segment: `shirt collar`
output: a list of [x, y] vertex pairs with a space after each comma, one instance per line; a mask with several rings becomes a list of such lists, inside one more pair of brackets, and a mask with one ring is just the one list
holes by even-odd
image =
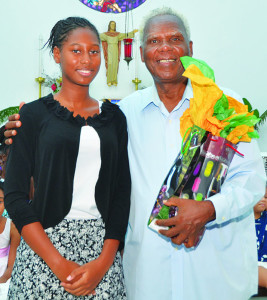
[[[140, 105], [141, 110], [145, 109], [149, 104], [153, 103], [155, 106], [160, 107], [162, 103], [158, 95], [156, 87], [154, 83], [153, 84], [153, 85], [147, 89], [147, 93], [145, 93], [144, 98], [143, 96], [141, 107]], [[179, 109], [186, 100], [190, 101], [189, 100], [193, 97], [193, 92], [191, 82], [188, 78], [188, 82], [182, 98], [181, 100], [174, 109], [175, 110]]]
[[180, 102], [182, 102], [187, 99], [188, 100], [190, 100], [190, 98], [193, 98], [193, 91], [190, 79], [188, 79], [188, 82], [182, 98]]
[[146, 108], [149, 104], [153, 103], [154, 91], [153, 91], [155, 87], [154, 88], [154, 84], [143, 91], [145, 92], [142, 95], [142, 101], [140, 103], [140, 110], [142, 110]]

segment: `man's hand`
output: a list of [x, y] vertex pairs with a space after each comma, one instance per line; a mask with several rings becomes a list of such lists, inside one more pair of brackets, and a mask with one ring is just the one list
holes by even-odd
[[187, 248], [193, 247], [196, 244], [199, 237], [204, 231], [204, 227], [206, 223], [214, 219], [215, 219], [215, 210], [213, 205], [211, 201], [199, 201], [188, 199], [183, 199], [176, 197], [172, 197], [164, 204], [168, 206], [174, 206], [178, 207], [178, 212], [176, 216], [165, 220], [157, 220], [156, 224], [160, 226], [172, 227], [167, 230], [161, 230], [158, 232], [167, 237], [170, 237], [173, 243], [180, 245], [184, 243]]
[[[6, 137], [5, 144], [10, 145], [12, 144], [13, 140], [12, 141], [12, 136], [15, 136], [17, 133], [18, 132], [14, 129], [22, 126], [21, 121], [19, 121], [20, 115], [18, 114], [14, 114], [10, 116], [9, 115], [8, 121], [5, 126], [6, 130], [5, 129], [4, 136]], [[25, 103], [25, 102], [21, 102], [19, 106], [19, 108], [20, 110]]]

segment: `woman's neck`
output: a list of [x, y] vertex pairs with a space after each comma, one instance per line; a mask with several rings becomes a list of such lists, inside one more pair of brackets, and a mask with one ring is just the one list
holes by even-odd
[[79, 87], [81, 86], [70, 88], [72, 89], [65, 88], [64, 89], [62, 85], [62, 88], [58, 93], [54, 95], [54, 99], [58, 101], [61, 105], [65, 107], [72, 112], [74, 116], [79, 115], [86, 118], [90, 116], [94, 116], [94, 115], [99, 113], [99, 106], [98, 101], [94, 99], [89, 95], [89, 91], [88, 87]]

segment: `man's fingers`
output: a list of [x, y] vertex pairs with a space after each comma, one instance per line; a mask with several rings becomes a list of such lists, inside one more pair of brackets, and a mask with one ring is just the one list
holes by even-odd
[[179, 234], [179, 229], [178, 231], [176, 227], [172, 227], [174, 228], [171, 228], [167, 230], [159, 230], [159, 233], [167, 237], [171, 237], [170, 238], [175, 236]]
[[11, 145], [13, 141], [12, 139], [6, 139], [5, 142], [6, 145]]
[[189, 236], [189, 238], [184, 241], [184, 243], [185, 247], [189, 248], [193, 247], [197, 247], [203, 236], [205, 231], [205, 227], [201, 228], [200, 230]]
[[182, 233], [172, 238], [171, 239], [174, 244], [180, 245], [185, 242], [187, 242], [188, 238], [188, 235], [184, 233]]
[[[176, 224], [177, 225], [173, 226], [167, 230], [163, 229], [159, 230], [159, 233], [167, 237], [173, 238], [174, 237], [178, 235], [183, 232], [185, 232], [185, 230], [184, 226], [176, 223]], [[162, 226], [161, 224], [160, 226]]]
[[21, 121], [10, 121], [6, 123], [5, 126], [6, 129], [12, 129], [21, 127]]
[[169, 199], [165, 201], [163, 201], [164, 205], [169, 206], [178, 206], [180, 202], [180, 198], [173, 196], [175, 197], [172, 197]]
[[[16, 135], [17, 133], [17, 131], [15, 130], [7, 130], [4, 132], [4, 136], [7, 138], [9, 138]], [[12, 142], [12, 139], [11, 140]]]
[[25, 103], [26, 102], [21, 102], [19, 106], [19, 111]]
[[188, 248], [194, 247], [196, 242], [196, 238], [191, 236], [191, 237], [188, 238], [184, 240], [184, 245], [187, 249]]
[[9, 121], [15, 121], [20, 119], [20, 115], [18, 114], [12, 114], [14, 115], [10, 115], [8, 118]]
[[179, 218], [178, 215], [177, 216], [169, 218], [170, 219], [161, 219], [156, 221], [156, 224], [159, 226], [169, 227], [172, 226], [178, 226], [178, 224], [182, 222], [177, 218]]

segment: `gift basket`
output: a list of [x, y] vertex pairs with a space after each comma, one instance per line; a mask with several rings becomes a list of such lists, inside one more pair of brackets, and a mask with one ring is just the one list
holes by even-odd
[[254, 126], [260, 119], [255, 116], [252, 112], [248, 112], [247, 106], [230, 97], [225, 95], [215, 83], [214, 71], [203, 61], [186, 56], [181, 58], [185, 71], [183, 75], [191, 80], [193, 92], [193, 97], [190, 101], [190, 106], [184, 113], [180, 119], [180, 132], [183, 139], [180, 153], [177, 156], [160, 189], [148, 222], [148, 226], [153, 230], [157, 231], [162, 228], [155, 224], [156, 220], [174, 217], [177, 213], [177, 207], [164, 206], [164, 200], [167, 200], [173, 196], [177, 196], [184, 199], [193, 199], [197, 201], [202, 201], [215, 194], [220, 192], [223, 183], [226, 177], [228, 169], [234, 155], [242, 155], [237, 149], [238, 142], [250, 142], [252, 138], [259, 138], [258, 132], [254, 130]]

